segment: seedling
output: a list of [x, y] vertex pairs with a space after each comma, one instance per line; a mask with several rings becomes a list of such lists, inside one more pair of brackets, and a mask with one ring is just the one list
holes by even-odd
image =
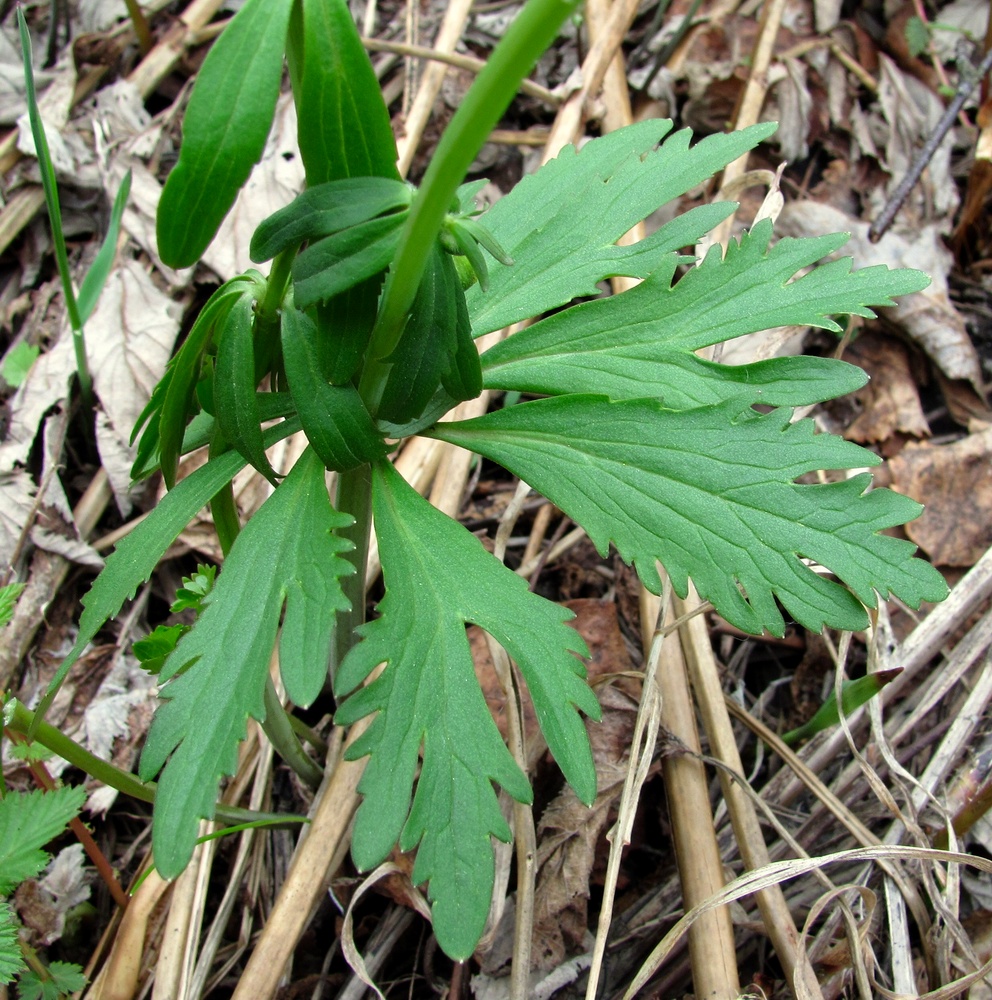
[[[920, 505], [858, 476], [809, 485], [795, 481], [808, 473], [877, 465], [874, 454], [792, 419], [792, 409], [851, 392], [867, 381], [860, 369], [831, 358], [787, 358], [734, 367], [702, 360], [696, 350], [755, 331], [793, 323], [839, 331], [834, 315], [865, 315], [928, 283], [920, 272], [873, 267], [853, 272], [850, 259], [835, 259], [795, 278], [845, 244], [845, 235], [777, 242], [767, 221], [679, 277], [681, 253], [734, 211], [729, 203], [695, 208], [632, 247], [616, 243], [638, 221], [707, 179], [772, 133], [771, 124], [692, 142], [667, 121], [647, 121], [564, 152], [479, 217], [465, 171], [519, 84], [578, 0], [530, 0], [482, 72], [445, 133], [419, 191], [399, 179], [387, 111], [344, 0], [247, 0], [204, 61], [186, 116], [180, 158], [163, 192], [158, 221], [160, 254], [173, 267], [197, 262], [262, 151], [288, 57], [308, 190], [258, 228], [251, 252], [270, 272], [250, 271], [219, 288], [202, 312], [140, 419], [137, 478], [160, 469], [171, 489], [148, 518], [120, 543], [85, 599], [78, 638], [52, 689], [204, 504], [210, 503], [226, 558], [198, 619], [159, 668], [162, 698], [140, 762], [141, 778], [158, 776], [153, 833], [155, 861], [165, 877], [177, 876], [190, 858], [199, 818], [213, 816], [219, 781], [233, 772], [248, 717], [271, 720], [283, 710], [264, 694], [277, 638], [282, 681], [295, 705], [313, 702], [331, 672], [342, 725], [376, 716], [348, 756], [368, 759], [352, 841], [355, 863], [367, 870], [395, 845], [418, 852], [412, 879], [428, 885], [437, 939], [451, 957], [470, 956], [484, 927], [493, 881], [492, 837], [510, 838], [493, 783], [524, 803], [532, 789], [499, 736], [475, 677], [464, 626], [477, 623], [506, 647], [527, 683], [548, 745], [580, 799], [590, 804], [597, 791], [583, 717], [600, 716], [580, 659], [587, 651], [563, 609], [535, 595], [459, 524], [435, 509], [400, 478], [388, 458], [397, 440], [419, 433], [469, 448], [524, 479], [584, 527], [602, 554], [613, 544], [650, 590], [660, 590], [659, 561], [681, 595], [691, 581], [728, 621], [749, 632], [782, 634], [788, 617], [813, 630], [864, 628], [879, 596], [894, 594], [913, 607], [945, 597], [946, 583], [909, 543], [881, 533], [919, 515]], [[272, 495], [242, 527], [229, 483], [248, 462], [276, 485]], [[440, 416], [486, 388], [541, 396], [472, 420], [438, 423]], [[363, 625], [365, 564], [373, 513], [386, 589], [375, 621]], [[302, 428], [311, 445], [284, 479], [270, 466], [264, 449]], [[530, 318], [540, 321], [479, 356], [474, 338]], [[624, 294], [601, 297], [597, 283], [617, 274], [644, 280]], [[205, 445], [210, 461], [180, 481], [180, 458]], [[324, 487], [327, 468], [337, 473], [334, 503]]]

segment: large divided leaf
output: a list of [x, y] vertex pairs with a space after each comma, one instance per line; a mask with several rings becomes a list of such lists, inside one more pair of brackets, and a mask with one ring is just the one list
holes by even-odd
[[85, 788], [79, 786], [67, 786], [48, 792], [38, 790], [24, 793], [9, 792], [0, 799], [0, 896], [10, 895], [19, 883], [38, 874], [49, 861], [49, 855], [42, 848], [65, 830], [66, 826], [79, 812], [86, 798]]
[[160, 257], [173, 268], [194, 265], [210, 242], [263, 151], [272, 122], [282, 76], [283, 54], [293, 0], [248, 0], [213, 45], [200, 70], [183, 121], [183, 139], [178, 163], [169, 175], [159, 203], [157, 215], [157, 238]]
[[[335, 690], [345, 694], [358, 686], [381, 662], [387, 664], [381, 675], [351, 696], [339, 710], [336, 721], [346, 725], [374, 712], [379, 715], [349, 751], [350, 758], [372, 755], [359, 787], [365, 798], [357, 813], [352, 852], [359, 867], [367, 868], [384, 859], [399, 836], [403, 851], [419, 845], [413, 882], [430, 882], [435, 934], [447, 954], [462, 959], [471, 954], [483, 929], [492, 891], [494, 865], [490, 836], [510, 839], [491, 782], [496, 781], [521, 802], [531, 800], [529, 785], [502, 742], [477, 682], [465, 629], [467, 621], [481, 626], [509, 650], [527, 681], [544, 734], [566, 777], [582, 800], [591, 803], [596, 791], [594, 767], [584, 726], [573, 706], [596, 718], [600, 711], [575, 654], [588, 652], [580, 637], [564, 624], [570, 613], [529, 592], [523, 580], [492, 557], [470, 533], [421, 498], [387, 462], [374, 467], [373, 505], [386, 587], [380, 619], [362, 628], [363, 639], [345, 658], [335, 677]], [[422, 747], [423, 762], [412, 809], [409, 795]]]
[[705, 361], [694, 351], [753, 332], [789, 325], [808, 325], [839, 331], [834, 314], [875, 315], [869, 307], [892, 305], [893, 297], [924, 288], [930, 279], [919, 271], [868, 267], [852, 273], [850, 257], [832, 261], [793, 281], [793, 275], [841, 247], [849, 237], [841, 234], [812, 239], [784, 239], [768, 250], [773, 227], [768, 219], [728, 246], [726, 257], [714, 246], [703, 262], [671, 286], [674, 257], [635, 289], [562, 311], [494, 346], [482, 358], [486, 387], [552, 394], [595, 392], [619, 399], [658, 397], [668, 409], [688, 409], [734, 397], [774, 405], [806, 405], [855, 391], [868, 379], [859, 368], [831, 358], [777, 358], [736, 367]]
[[[195, 471], [167, 493], [150, 514], [119, 542], [90, 589], [82, 599], [83, 608], [76, 640], [52, 681], [35, 717], [40, 721], [69, 670], [105, 623], [119, 612], [125, 600], [133, 597], [138, 587], [150, 577], [163, 554], [195, 516], [247, 463], [239, 453], [231, 451], [217, 457]], [[265, 431], [264, 440], [267, 447], [300, 430], [299, 420], [291, 419]]]
[[596, 282], [616, 274], [644, 277], [656, 268], [664, 255], [694, 243], [734, 209], [730, 203], [704, 206], [677, 217], [646, 240], [631, 246], [617, 246], [616, 241], [653, 211], [696, 186], [774, 132], [775, 124], [761, 124], [735, 133], [711, 135], [689, 148], [690, 132], [684, 129], [657, 146], [673, 125], [669, 120], [648, 120], [591, 141], [578, 154], [570, 145], [535, 174], [525, 178], [485, 214], [483, 222], [515, 264], [491, 268], [488, 293], [475, 286], [466, 293], [475, 336], [539, 315], [579, 297], [597, 295]]
[[310, 704], [325, 680], [336, 611], [348, 607], [338, 580], [355, 570], [340, 554], [351, 545], [332, 533], [352, 520], [331, 507], [325, 485], [323, 464], [308, 448], [284, 481], [238, 535], [200, 619], [181, 639], [160, 673], [160, 681], [173, 680], [161, 693], [165, 702], [156, 713], [141, 757], [139, 774], [149, 780], [165, 765], [157, 790], [153, 826], [153, 848], [157, 867], [164, 878], [174, 877], [186, 866], [194, 846], [198, 819], [213, 815], [219, 779], [236, 768], [238, 742], [245, 737], [247, 718], [264, 719], [263, 693], [280, 618], [285, 607], [280, 644], [280, 665], [288, 696], [298, 704]]
[[[438, 425], [431, 434], [496, 460], [546, 496], [584, 527], [602, 554], [612, 540], [623, 558], [634, 563], [644, 584], [657, 593], [661, 587], [655, 561], [663, 563], [678, 593], [685, 595], [688, 577], [728, 621], [749, 632], [782, 634], [785, 622], [775, 599], [801, 624], [817, 632], [825, 625], [848, 630], [862, 629], [869, 623], [863, 605], [875, 606], [876, 595], [893, 593], [912, 606], [946, 597], [946, 582], [932, 566], [914, 557], [915, 545], [878, 533], [917, 517], [922, 508], [911, 499], [881, 488], [868, 493], [869, 474], [834, 483], [802, 485], [795, 478], [820, 469], [846, 469], [878, 464], [877, 456], [831, 435], [815, 435], [812, 421], [790, 424], [786, 408], [761, 415], [735, 401], [675, 413], [649, 398], [613, 402], [599, 395], [555, 396], [505, 409], [474, 420]], [[803, 559], [812, 559], [833, 571], [851, 590], [818, 575]]]

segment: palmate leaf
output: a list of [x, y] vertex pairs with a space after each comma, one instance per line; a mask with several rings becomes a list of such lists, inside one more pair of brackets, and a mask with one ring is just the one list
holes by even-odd
[[512, 266], [492, 265], [488, 293], [475, 286], [465, 293], [476, 337], [561, 306], [578, 297], [597, 295], [596, 282], [617, 274], [643, 278], [657, 268], [664, 255], [696, 242], [735, 208], [729, 203], [703, 206], [680, 215], [644, 241], [631, 246], [618, 246], [615, 241], [656, 209], [683, 194], [768, 137], [777, 126], [765, 123], [734, 133], [712, 135], [689, 147], [690, 131], [679, 131], [657, 146], [673, 125], [669, 120], [650, 120], [625, 128], [588, 143], [578, 154], [570, 145], [535, 174], [525, 178], [485, 214], [482, 223], [515, 262]]
[[[398, 838], [403, 851], [419, 846], [413, 876], [414, 883], [429, 881], [436, 937], [448, 956], [465, 959], [473, 951], [484, 925], [492, 893], [494, 864], [490, 835], [509, 840], [510, 832], [498, 808], [492, 780], [520, 801], [531, 801], [530, 787], [504, 745], [478, 686], [465, 629], [467, 621], [481, 626], [508, 649], [524, 675], [549, 747], [578, 796], [588, 804], [596, 794], [595, 773], [585, 728], [575, 708], [598, 719], [600, 706], [584, 680], [584, 668], [575, 655], [588, 653], [580, 636], [564, 624], [569, 612], [529, 592], [523, 580], [494, 559], [470, 533], [422, 499], [388, 463], [378, 463], [373, 472], [373, 506], [386, 587], [379, 620], [362, 627], [363, 640], [346, 656], [334, 680], [339, 695], [353, 690], [381, 663], [387, 663], [381, 675], [349, 698], [336, 714], [339, 724], [349, 724], [371, 713], [380, 713], [349, 751], [350, 758], [372, 755], [358, 789], [366, 796], [357, 813], [352, 855], [363, 870], [383, 860]], [[422, 747], [423, 765], [411, 809], [409, 796]]]
[[0, 896], [10, 895], [19, 883], [38, 874], [49, 861], [49, 855], [42, 848], [65, 830], [68, 823], [77, 815], [86, 799], [85, 788], [65, 786], [49, 792], [33, 791], [24, 793], [8, 792], [0, 801]]
[[688, 409], [732, 398], [775, 405], [805, 406], [857, 390], [868, 380], [857, 367], [832, 358], [777, 358], [740, 366], [719, 365], [696, 356], [695, 350], [751, 333], [785, 325], [808, 325], [839, 331], [833, 315], [875, 316], [870, 307], [892, 305], [892, 297], [919, 290], [930, 281], [921, 271], [870, 267], [851, 272], [851, 258], [832, 261], [793, 281], [793, 275], [840, 248], [849, 239], [844, 233], [812, 239], [784, 239], [768, 250], [773, 227], [768, 219], [728, 246], [725, 260], [718, 246], [673, 286], [674, 254], [640, 285], [624, 293], [577, 306], [552, 316], [491, 348], [483, 357], [484, 380], [488, 388], [511, 389], [551, 395], [588, 392], [607, 394], [613, 400], [656, 397], [669, 409]]
[[[871, 478], [866, 474], [836, 483], [803, 485], [792, 480], [815, 470], [856, 468], [880, 463], [876, 455], [834, 436], [815, 435], [812, 420], [789, 424], [790, 410], [780, 409], [761, 415], [736, 401], [679, 412], [666, 409], [654, 399], [614, 401], [598, 395], [555, 396], [505, 409], [474, 420], [437, 425], [431, 435], [479, 453], [498, 462], [545, 495], [585, 529], [602, 554], [612, 541], [651, 591], [661, 589], [655, 560], [662, 562], [679, 594], [685, 595], [688, 578], [728, 621], [749, 632], [783, 634], [785, 622], [775, 599], [801, 624], [817, 632], [825, 625], [848, 630], [863, 629], [869, 621], [862, 605], [875, 606], [877, 594], [893, 593], [912, 606], [946, 597], [947, 585], [934, 567], [914, 557], [915, 545], [878, 533], [917, 517], [922, 508], [911, 499], [881, 488], [865, 494]], [[833, 571], [851, 590], [818, 575], [802, 559], [812, 559]]]
[[141, 757], [140, 775], [149, 780], [165, 765], [158, 787], [153, 825], [153, 847], [157, 869], [166, 878], [175, 877], [186, 866], [195, 843], [197, 820], [213, 815], [219, 779], [235, 770], [238, 742], [245, 737], [247, 718], [264, 719], [263, 692], [282, 611], [285, 606], [280, 643], [280, 665], [288, 696], [299, 705], [308, 705], [319, 692], [325, 678], [336, 611], [347, 608], [338, 578], [355, 571], [340, 554], [351, 546], [332, 532], [351, 523], [351, 518], [332, 509], [326, 492], [323, 463], [308, 448], [285, 479], [238, 536], [197, 623], [180, 640], [159, 676], [162, 682], [172, 679], [162, 692], [165, 703], [157, 710]]

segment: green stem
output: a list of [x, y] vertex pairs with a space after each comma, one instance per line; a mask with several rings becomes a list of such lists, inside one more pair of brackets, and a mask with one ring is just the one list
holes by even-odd
[[384, 362], [398, 344], [428, 259], [425, 249], [433, 243], [468, 168], [517, 91], [522, 80], [553, 41], [563, 21], [578, 8], [580, 0], [528, 0], [470, 88], [439, 143], [401, 233], [398, 250], [386, 281], [369, 353], [370, 360], [362, 379], [362, 394], [374, 415], [381, 401], [389, 368]]
[[351, 514], [355, 521], [349, 528], [339, 530], [339, 535], [351, 541], [355, 549], [344, 556], [356, 567], [356, 572], [341, 579], [342, 590], [350, 605], [350, 609], [337, 615], [330, 668], [332, 681], [337, 667], [357, 639], [355, 631], [365, 620], [366, 577], [372, 518], [371, 507], [371, 465], [364, 465], [356, 469], [338, 474], [335, 507], [341, 512]]
[[264, 696], [264, 702], [266, 715], [263, 728], [267, 737], [280, 757], [301, 777], [311, 789], [317, 790], [323, 778], [323, 772], [304, 751], [290, 723], [289, 715], [283, 706], [271, 678], [267, 675]]
[[[100, 782], [141, 801], [154, 802], [156, 785], [152, 782], [143, 782], [134, 775], [92, 754], [48, 722], [36, 722], [34, 734], [31, 738]], [[27, 737], [36, 715], [16, 699], [11, 699], [4, 705], [4, 726]]]
[[[100, 782], [140, 801], [154, 803], [157, 787], [157, 783], [141, 781], [137, 776], [97, 757], [53, 726], [43, 721], [37, 723], [32, 739]], [[303, 817], [289, 815], [264, 813], [218, 804], [215, 811], [216, 818], [226, 823], [265, 822], [301, 822]], [[3, 725], [13, 731], [28, 738], [36, 714], [15, 699], [9, 699], [3, 707]]]
[[22, 10], [18, 5], [17, 14], [23, 58], [26, 96], [30, 121], [50, 223], [58, 268], [71, 327], [80, 389], [85, 403], [90, 407], [93, 403], [92, 379], [88, 367], [83, 326], [72, 281], [62, 224], [59, 198], [53, 164], [38, 106], [33, 73], [31, 41]]

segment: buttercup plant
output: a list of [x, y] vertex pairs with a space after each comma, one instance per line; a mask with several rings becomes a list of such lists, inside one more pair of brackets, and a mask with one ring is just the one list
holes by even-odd
[[[733, 212], [730, 203], [693, 208], [633, 247], [616, 243], [636, 222], [710, 177], [775, 131], [769, 124], [696, 142], [668, 121], [646, 121], [563, 153], [480, 216], [464, 176], [480, 145], [578, 0], [529, 0], [465, 97], [417, 190], [399, 178], [388, 114], [345, 0], [247, 0], [205, 60], [185, 116], [181, 154], [162, 194], [157, 228], [161, 258], [176, 268], [197, 262], [263, 151], [287, 58], [308, 189], [257, 228], [251, 256], [261, 266], [221, 286], [203, 309], [140, 419], [136, 478], [161, 470], [170, 492], [115, 551], [85, 598], [78, 638], [56, 681], [142, 582], [187, 523], [209, 502], [226, 559], [198, 619], [159, 668], [162, 699], [141, 757], [140, 778], [158, 777], [153, 824], [154, 859], [162, 875], [174, 878], [189, 861], [200, 817], [213, 817], [220, 779], [232, 773], [249, 716], [262, 721], [288, 760], [303, 752], [266, 682], [277, 638], [282, 679], [291, 702], [308, 706], [331, 674], [341, 725], [375, 716], [348, 756], [367, 759], [351, 848], [359, 869], [377, 865], [395, 844], [417, 852], [413, 881], [427, 884], [438, 942], [455, 959], [470, 956], [484, 927], [493, 884], [492, 836], [510, 839], [493, 783], [521, 802], [532, 801], [529, 783], [500, 738], [474, 676], [465, 625], [478, 624], [506, 648], [526, 681], [550, 750], [581, 800], [591, 803], [597, 789], [583, 717], [600, 715], [580, 659], [587, 651], [564, 609], [534, 594], [460, 525], [435, 509], [403, 480], [388, 459], [398, 440], [418, 433], [472, 449], [533, 486], [584, 528], [602, 553], [612, 544], [656, 593], [661, 562], [680, 595], [691, 581], [728, 621], [749, 632], [783, 634], [787, 615], [807, 628], [863, 629], [878, 597], [894, 594], [911, 606], [946, 596], [944, 579], [907, 542], [880, 533], [919, 515], [919, 505], [886, 489], [869, 490], [869, 474], [809, 486], [795, 481], [806, 473], [877, 465], [874, 454], [792, 419], [792, 409], [851, 392], [867, 381], [860, 369], [831, 358], [785, 358], [732, 367], [701, 359], [696, 350], [748, 333], [791, 323], [839, 331], [834, 315], [863, 315], [927, 284], [925, 275], [836, 259], [803, 273], [845, 244], [844, 235], [772, 242], [767, 221], [679, 277], [680, 252]], [[239, 524], [230, 479], [249, 462], [276, 486], [246, 525]], [[453, 406], [485, 389], [511, 390], [540, 397], [469, 420], [438, 423]], [[363, 625], [365, 564], [373, 515], [386, 588], [376, 620]], [[310, 445], [284, 479], [270, 466], [265, 448], [302, 428]], [[479, 356], [476, 337], [531, 318], [539, 321]], [[644, 279], [629, 292], [602, 298], [596, 284], [615, 274]], [[180, 456], [208, 446], [209, 462], [178, 482]], [[337, 472], [334, 502], [325, 489], [325, 469]]]

